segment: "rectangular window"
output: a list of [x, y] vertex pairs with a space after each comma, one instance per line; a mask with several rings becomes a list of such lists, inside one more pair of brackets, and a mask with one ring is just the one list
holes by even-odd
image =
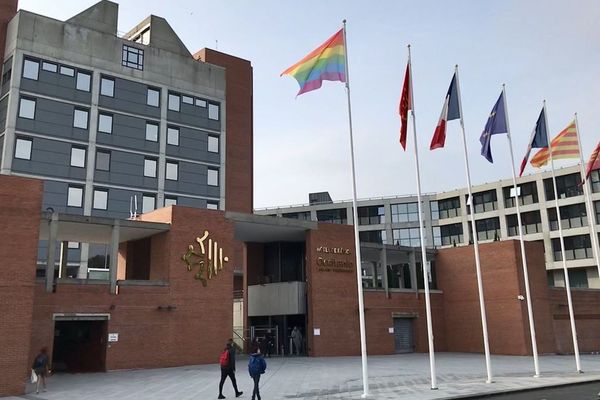
[[193, 105], [194, 103], [194, 99], [192, 97], [184, 95], [182, 95], [182, 102], [188, 104]]
[[157, 163], [156, 159], [149, 158], [145, 158], [144, 161], [144, 175], [145, 177], [149, 177], [156, 178]]
[[79, 249], [80, 245], [79, 242], [75, 242], [69, 241], [68, 244], [68, 248], [71, 249]]
[[[587, 235], [579, 235], [564, 237], [565, 254], [566, 260], [593, 258], [593, 254], [591, 245], [590, 236], [586, 234]], [[554, 256], [554, 261], [562, 261], [562, 253], [560, 243], [560, 238], [552, 238], [552, 245]]]
[[490, 218], [478, 220], [476, 222], [476, 227], [478, 240], [500, 240], [500, 225], [499, 218]]
[[84, 109], [74, 108], [73, 126], [76, 128], [84, 129], [88, 129], [88, 116], [89, 114], [88, 110]]
[[217, 169], [213, 169], [209, 168], [207, 171], [207, 184], [210, 186], [218, 186], [219, 184], [219, 172]]
[[431, 218], [434, 220], [440, 219], [439, 218], [439, 209], [438, 202], [436, 201], [430, 201]]
[[100, 189], [94, 189], [93, 204], [93, 208], [95, 209], [102, 210], [106, 210], [107, 208], [108, 196], [108, 190]]
[[432, 231], [434, 246], [441, 246], [442, 244], [441, 228], [438, 226], [433, 226], [432, 229]]
[[459, 197], [447, 198], [449, 199], [438, 200], [439, 219], [443, 219], [456, 217], [461, 215], [461, 210], [460, 199]]
[[[588, 225], [587, 210], [584, 202], [572, 205], [560, 207], [561, 223], [563, 229], [576, 228], [583, 227]], [[558, 230], [558, 223], [556, 213], [556, 208], [548, 208], [548, 216], [551, 230]]]
[[317, 210], [317, 221], [321, 222], [325, 222], [339, 224], [347, 224], [347, 212], [345, 208], [340, 209]]
[[42, 69], [49, 72], [55, 73], [58, 71], [58, 67], [57, 64], [43, 61], [45, 62], [42, 63]]
[[[523, 234], [529, 234], [538, 233], [542, 232], [541, 220], [541, 216], [539, 211], [532, 211], [530, 212], [521, 213], [521, 217], [522, 223]], [[515, 236], [519, 235], [518, 224], [518, 219], [516, 214], [511, 215], [506, 216], [508, 232], [508, 236]]]
[[[559, 199], [572, 197], [584, 194], [583, 193], [580, 173], [576, 173], [560, 176], [556, 176], [557, 193]], [[551, 177], [544, 180], [545, 193], [547, 201], [554, 200], [554, 186]]]
[[36, 100], [34, 99], [22, 97], [20, 100], [19, 115], [20, 118], [34, 119], [35, 117]]
[[208, 138], [208, 152], [219, 153], [219, 137], [209, 135]]
[[81, 187], [73, 186], [69, 186], [68, 191], [67, 206], [72, 207], [80, 207], [82, 206], [83, 194], [83, 188]]
[[207, 205], [206, 208], [209, 209], [214, 210], [218, 210], [219, 206], [219, 203], [217, 202], [207, 201]]
[[143, 50], [133, 47], [127, 45], [123, 45], [122, 58], [122, 65], [128, 67], [139, 70], [143, 70], [144, 53]]
[[142, 213], [146, 213], [152, 211], [156, 208], [156, 195], [145, 194], [143, 195], [142, 204]]
[[464, 242], [463, 227], [461, 223], [452, 224], [440, 226], [440, 231], [442, 243], [443, 246], [451, 245], [456, 246], [456, 245]]
[[208, 118], [212, 120], [219, 120], [220, 116], [220, 108], [218, 104], [209, 103], [208, 108]]
[[594, 204], [595, 214], [595, 218], [596, 224], [600, 224], [600, 201], [594, 201], [593, 204]]
[[90, 91], [91, 79], [91, 75], [90, 73], [78, 71], [77, 73], [76, 84], [76, 88], [77, 90], [89, 92]]
[[178, 179], [178, 163], [171, 162], [167, 161], [166, 164], [166, 179], [168, 180], [172, 180], [177, 181]]
[[404, 222], [413, 222], [418, 221], [418, 205], [415, 201], [414, 203], [391, 204], [392, 221], [393, 223]]
[[147, 92], [147, 105], [155, 107], [159, 107], [160, 101], [160, 90], [158, 89], [148, 87]]
[[37, 80], [38, 80], [39, 72], [39, 61], [25, 58], [24, 62], [23, 71], [23, 77], [28, 79]]
[[597, 193], [600, 192], [600, 170], [593, 170], [590, 175], [589, 181], [591, 182], [592, 189], [593, 193]]
[[195, 100], [195, 104], [196, 106], [206, 108], [207, 104], [208, 103], [204, 100], [196, 98]]
[[180, 96], [175, 94], [169, 93], [168, 98], [168, 109], [170, 110], [179, 112], [180, 110]]
[[[518, 188], [519, 205], [525, 205], [538, 203], [538, 198], [537, 187], [536, 182], [529, 182], [518, 185], [517, 190]], [[503, 193], [505, 208], [515, 207], [515, 195], [513, 186], [503, 187]]]
[[179, 128], [173, 127], [168, 127], [167, 130], [167, 144], [177, 146], [179, 145]]
[[309, 211], [305, 211], [301, 212], [283, 213], [282, 216], [284, 218], [290, 218], [294, 219], [310, 221], [311, 219], [311, 212]]
[[177, 198], [175, 197], [165, 197], [165, 207], [172, 206], [178, 205], [177, 204]]
[[110, 134], [112, 133], [113, 123], [113, 115], [104, 113], [100, 113], [99, 116], [98, 131], [101, 132], [105, 133]]
[[108, 171], [110, 170], [110, 161], [111, 153], [107, 151], [104, 151], [98, 150], [96, 154], [96, 168], [97, 170]]
[[65, 66], [60, 66], [60, 74], [67, 76], [74, 77], [75, 75], [75, 69]]
[[359, 238], [361, 242], [363, 242], [383, 244], [387, 243], [386, 230], [376, 230], [374, 231], [363, 231], [359, 232]]
[[159, 132], [159, 128], [158, 124], [147, 122], [146, 125], [145, 135], [145, 139], [149, 141], [156, 142], [158, 141]]
[[100, 94], [104, 96], [110, 97], [114, 97], [114, 93], [115, 83], [114, 79], [105, 77], [101, 78], [100, 90]]
[[71, 150], [71, 154], [70, 165], [74, 167], [84, 168], [86, 163], [86, 149], [84, 148], [76, 147], [72, 147]]
[[359, 225], [364, 225], [381, 224], [385, 223], [385, 210], [383, 205], [376, 205], [378, 206], [358, 207], [358, 213]]
[[[497, 197], [496, 190], [492, 189], [484, 192], [474, 193], [473, 196], [473, 202], [475, 210], [475, 213], [480, 213], [492, 211], [497, 209]], [[471, 206], [467, 203], [467, 212], [470, 213]]]
[[571, 288], [589, 288], [587, 273], [586, 268], [578, 268], [576, 269], [568, 269], [569, 281]]
[[393, 237], [393, 244], [398, 245], [412, 247], [420, 247], [420, 239], [419, 228], [405, 228], [403, 229], [392, 229]]
[[27, 160], [31, 160], [32, 144], [32, 139], [18, 138], [17, 137], [15, 147], [15, 158]]

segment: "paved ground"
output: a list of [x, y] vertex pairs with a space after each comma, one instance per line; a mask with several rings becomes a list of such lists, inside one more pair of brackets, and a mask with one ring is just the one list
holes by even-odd
[[489, 396], [484, 398], [486, 400], [566, 400], [597, 400], [600, 396], [600, 382], [594, 382], [550, 388], [523, 392]]
[[[438, 390], [430, 390], [428, 354], [414, 354], [369, 357], [370, 398], [383, 400], [434, 399], [460, 398], [523, 389], [561, 384], [600, 380], [600, 355], [582, 355], [583, 374], [575, 373], [574, 356], [540, 356], [542, 377], [532, 378], [533, 363], [531, 357], [492, 356], [494, 383], [485, 384], [485, 366], [483, 354], [437, 353]], [[220, 374], [217, 364], [173, 368], [89, 374], [68, 374], [52, 376], [49, 380], [48, 393], [33, 394], [11, 399], [82, 400], [124, 400], [139, 399], [156, 400], [160, 399], [195, 400], [214, 399], [217, 395], [217, 388]], [[362, 392], [360, 357], [339, 357], [335, 358], [268, 358], [268, 369], [261, 381], [261, 393], [264, 400], [281, 399], [328, 400], [349, 399], [360, 399]], [[251, 398], [252, 382], [248, 375], [244, 356], [238, 356], [238, 383], [245, 399]], [[229, 399], [234, 398], [231, 383], [227, 380], [224, 393]]]

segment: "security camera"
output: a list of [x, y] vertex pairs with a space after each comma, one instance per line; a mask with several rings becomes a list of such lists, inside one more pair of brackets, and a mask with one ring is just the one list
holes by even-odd
[[518, 300], [523, 301], [525, 300], [525, 297], [522, 295], [518, 295], [517, 298]]

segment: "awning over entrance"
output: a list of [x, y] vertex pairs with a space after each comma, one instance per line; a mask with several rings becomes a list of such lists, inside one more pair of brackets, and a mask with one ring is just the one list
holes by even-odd
[[226, 212], [224, 217], [235, 224], [235, 238], [240, 241], [249, 242], [266, 243], [279, 241], [304, 242], [306, 237], [306, 231], [312, 229], [318, 229], [317, 222], [267, 216], [232, 212]]

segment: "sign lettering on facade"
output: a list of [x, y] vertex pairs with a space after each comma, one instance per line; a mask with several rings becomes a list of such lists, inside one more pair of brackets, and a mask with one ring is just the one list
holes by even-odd
[[354, 262], [347, 260], [337, 258], [340, 256], [346, 256], [351, 255], [351, 250], [348, 248], [340, 247], [318, 246], [316, 252], [323, 255], [317, 257], [316, 263], [319, 271], [334, 272], [354, 272]]
[[201, 281], [203, 286], [207, 286], [207, 282], [217, 275], [223, 268], [225, 263], [229, 261], [229, 257], [223, 255], [223, 248], [219, 247], [217, 241], [213, 241], [209, 236], [209, 233], [206, 229], [202, 237], [197, 237], [195, 241], [199, 246], [199, 251], [194, 250], [194, 245], [189, 245], [186, 253], [182, 256], [182, 260], [187, 264], [187, 270], [191, 271], [196, 268], [198, 268], [194, 278]]

